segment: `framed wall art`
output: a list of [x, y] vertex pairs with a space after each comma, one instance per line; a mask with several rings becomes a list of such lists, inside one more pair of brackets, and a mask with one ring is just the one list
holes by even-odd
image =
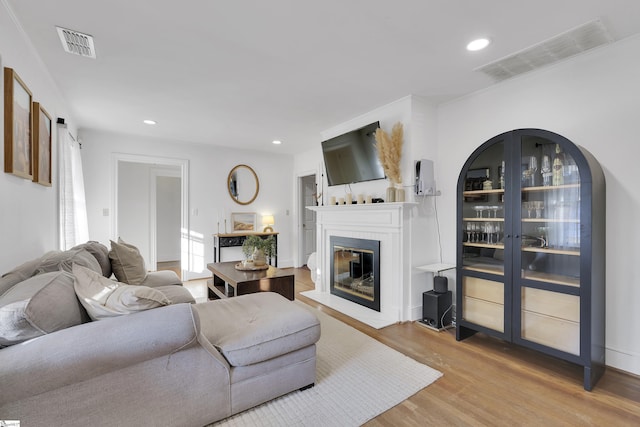
[[24, 83], [13, 69], [4, 67], [4, 108], [5, 120], [4, 124], [5, 150], [5, 172], [27, 179], [33, 179], [32, 136], [32, 94]]
[[45, 109], [37, 102], [33, 102], [33, 122], [32, 126], [33, 134], [33, 181], [46, 186], [52, 186], [52, 123], [51, 118]]
[[245, 212], [239, 213], [231, 213], [232, 232], [250, 232], [256, 231], [256, 221], [257, 217], [256, 213], [247, 213]]

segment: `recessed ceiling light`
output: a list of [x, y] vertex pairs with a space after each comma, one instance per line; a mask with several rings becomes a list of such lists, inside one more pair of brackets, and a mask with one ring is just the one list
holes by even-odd
[[469, 43], [466, 48], [470, 51], [476, 51], [481, 50], [485, 48], [490, 44], [490, 40], [486, 38], [480, 38], [475, 40], [474, 40]]
[[157, 122], [153, 120], [148, 119], [144, 119], [146, 120], [143, 120], [143, 124], [144, 123], [148, 125], [153, 125], [157, 124]]
[[273, 140], [272, 143], [276, 145], [280, 145], [282, 142], [279, 140]]

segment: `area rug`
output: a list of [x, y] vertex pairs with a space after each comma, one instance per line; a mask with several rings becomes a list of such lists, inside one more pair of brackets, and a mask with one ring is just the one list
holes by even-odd
[[222, 426], [359, 426], [410, 397], [442, 376], [440, 372], [414, 360], [324, 313], [299, 303], [315, 313], [321, 321], [321, 338], [317, 345], [317, 381], [315, 387], [302, 391], [296, 391], [212, 425]]

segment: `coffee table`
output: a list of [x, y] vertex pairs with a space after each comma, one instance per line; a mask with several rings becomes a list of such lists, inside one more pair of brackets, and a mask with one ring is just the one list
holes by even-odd
[[208, 281], [209, 295], [214, 298], [226, 298], [246, 294], [261, 292], [276, 292], [291, 300], [295, 299], [294, 290], [294, 277], [293, 270], [281, 269], [271, 266], [264, 270], [248, 271], [239, 270], [235, 268], [237, 261], [226, 262], [210, 263], [206, 265], [213, 275], [213, 279]]

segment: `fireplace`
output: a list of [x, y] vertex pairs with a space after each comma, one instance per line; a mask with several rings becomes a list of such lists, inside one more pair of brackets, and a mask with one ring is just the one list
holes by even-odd
[[380, 241], [338, 236], [330, 236], [331, 257], [330, 266], [330, 293], [379, 312], [380, 308]]
[[[377, 203], [327, 206], [313, 206], [306, 208], [317, 212], [317, 278], [314, 289], [301, 293], [309, 298], [377, 329], [401, 322], [422, 319], [422, 294], [431, 288], [430, 283], [425, 273], [416, 268], [438, 258], [437, 246], [432, 243], [438, 239], [431, 222], [424, 209], [419, 209], [417, 203]], [[379, 310], [355, 303], [344, 297], [334, 294], [332, 283], [335, 276], [332, 265], [335, 258], [334, 250], [331, 246], [331, 240], [335, 235], [344, 238], [374, 240], [377, 244], [373, 249], [345, 242], [341, 246], [347, 248], [356, 248], [373, 251], [379, 247], [379, 257], [374, 260], [374, 277], [379, 284], [379, 288], [374, 287], [374, 294], [379, 301]], [[362, 302], [369, 303], [366, 298]]]

